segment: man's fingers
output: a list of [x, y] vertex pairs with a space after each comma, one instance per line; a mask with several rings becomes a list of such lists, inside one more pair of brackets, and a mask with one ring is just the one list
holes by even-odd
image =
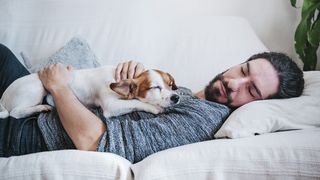
[[115, 79], [117, 82], [124, 79], [132, 79], [136, 77], [141, 74], [144, 70], [144, 66], [140, 63], [135, 61], [130, 60], [132, 61], [125, 62], [123, 63], [119, 63], [116, 68], [115, 73]]
[[50, 64], [50, 65], [43, 69], [47, 70], [45, 69], [51, 69], [57, 64]]
[[136, 67], [138, 63], [134, 61], [130, 61], [129, 63], [128, 78], [129, 79], [133, 79], [134, 77]]
[[122, 79], [127, 79], [128, 77], [127, 78], [128, 74], [128, 70], [129, 64], [128, 62], [125, 62], [122, 69], [121, 74], [121, 79], [124, 80]]
[[43, 69], [42, 69], [38, 71], [38, 76], [40, 80], [43, 72]]
[[43, 68], [38, 71], [38, 75], [40, 76], [44, 76], [44, 75], [47, 71], [47, 69], [48, 67], [44, 68]]
[[116, 68], [115, 73], [115, 78], [116, 82], [120, 81], [120, 75], [123, 67], [123, 63], [119, 63]]
[[135, 69], [134, 78], [135, 78], [141, 74], [144, 70], [144, 67], [142, 63], [138, 63]]
[[67, 68], [70, 72], [71, 71], [74, 69], [73, 66], [69, 65], [68, 64]]

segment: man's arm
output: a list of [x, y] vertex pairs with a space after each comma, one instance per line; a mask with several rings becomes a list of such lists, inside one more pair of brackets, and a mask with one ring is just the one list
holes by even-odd
[[55, 104], [62, 124], [67, 133], [70, 137], [78, 150], [88, 150], [95, 151], [101, 136], [106, 130], [105, 124], [96, 116], [84, 106], [79, 101], [73, 93], [69, 87], [65, 87], [56, 91], [52, 91], [51, 93], [55, 101]]
[[39, 72], [39, 76], [45, 88], [50, 92], [54, 99], [57, 110], [62, 124], [67, 133], [70, 137], [78, 150], [90, 150], [95, 151], [98, 144], [100, 138], [105, 131], [106, 127], [104, 123], [96, 116], [83, 105], [76, 97], [73, 93], [69, 86], [69, 84], [71, 77], [71, 68], [66, 68], [61, 64], [55, 64], [57, 65], [52, 65], [45, 69]]

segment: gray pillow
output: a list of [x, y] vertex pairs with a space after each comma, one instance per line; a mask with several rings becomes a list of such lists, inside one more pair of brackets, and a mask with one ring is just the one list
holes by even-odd
[[[91, 68], [100, 66], [100, 64], [97, 60], [96, 56], [95, 55], [85, 40], [79, 37], [73, 37], [67, 44], [49, 57], [45, 60], [41, 61], [42, 62], [34, 66], [31, 66], [31, 64], [28, 58], [22, 53], [21, 54], [27, 69], [32, 73], [38, 72], [41, 69], [48, 66], [48, 65], [58, 63], [62, 63], [66, 65], [70, 65], [76, 68], [76, 69]], [[47, 95], [46, 98], [47, 103], [51, 105], [51, 106], [55, 106], [54, 105], [53, 97], [51, 95]]]
[[33, 73], [37, 72], [41, 69], [48, 66], [48, 65], [58, 63], [62, 63], [66, 65], [70, 65], [76, 68], [76, 69], [91, 68], [100, 66], [100, 64], [97, 60], [96, 56], [95, 55], [85, 40], [79, 37], [73, 37], [66, 45], [50, 56], [44, 60], [40, 63], [33, 66], [31, 66], [31, 64], [29, 60], [23, 53], [21, 54], [23, 58], [24, 62], [24, 63], [29, 71], [29, 72]]

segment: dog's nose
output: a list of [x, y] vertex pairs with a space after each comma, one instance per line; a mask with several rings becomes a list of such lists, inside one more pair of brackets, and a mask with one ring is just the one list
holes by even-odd
[[175, 94], [171, 96], [170, 99], [174, 104], [177, 104], [179, 101], [180, 97], [177, 95]]

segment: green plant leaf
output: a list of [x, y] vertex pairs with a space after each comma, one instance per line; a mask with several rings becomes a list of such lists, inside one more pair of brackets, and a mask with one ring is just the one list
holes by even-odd
[[313, 47], [317, 47], [319, 46], [320, 38], [320, 19], [317, 19], [313, 24], [312, 28], [308, 33], [308, 41]]
[[296, 51], [301, 59], [304, 63], [304, 69], [316, 68], [315, 67], [317, 60], [316, 54], [317, 46], [316, 49], [309, 43], [310, 38], [312, 40], [313, 44], [317, 44], [317, 39], [319, 38], [314, 38], [314, 34], [318, 34], [318, 30], [316, 30], [312, 33], [309, 32], [315, 25], [312, 24], [314, 16], [316, 11], [320, 6], [320, 2], [317, 0], [304, 0], [304, 1], [301, 14], [302, 15], [301, 20], [296, 30], [295, 35], [295, 47]]
[[304, 62], [303, 70], [306, 71], [314, 70], [316, 68], [317, 60], [317, 56], [316, 51], [317, 53], [317, 47], [313, 47], [309, 44], [306, 49], [306, 54], [305, 58], [303, 62]]
[[[304, 0], [303, 3], [303, 4], [301, 12], [301, 18], [304, 19], [305, 17], [310, 15], [311, 14], [310, 9], [313, 9], [313, 7], [315, 11], [316, 7], [316, 3], [312, 1], [314, 0]], [[314, 14], [313, 12], [312, 14]]]
[[291, 6], [295, 7], [296, 9], [296, 0], [290, 0], [291, 4]]
[[319, 2], [319, 0], [308, 0], [311, 2], [315, 3]]
[[307, 39], [308, 24], [307, 19], [305, 19], [300, 22], [296, 30], [295, 35], [295, 48], [301, 59], [305, 56], [304, 51], [305, 44], [308, 42]]
[[296, 30], [295, 35], [295, 39], [296, 45], [298, 49], [297, 49], [300, 53], [298, 54], [301, 54], [303, 50], [304, 46], [304, 45], [307, 41], [307, 33], [310, 28], [311, 23], [311, 19], [312, 19], [317, 8], [320, 4], [320, 2], [318, 3], [312, 3], [311, 0], [304, 0], [304, 1], [301, 14], [302, 14], [301, 20]]

